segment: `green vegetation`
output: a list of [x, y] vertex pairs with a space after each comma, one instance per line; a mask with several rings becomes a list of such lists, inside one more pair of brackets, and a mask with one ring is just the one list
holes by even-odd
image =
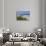
[[27, 20], [27, 18], [25, 18], [22, 16], [17, 16], [17, 18], [16, 16], [17, 20]]

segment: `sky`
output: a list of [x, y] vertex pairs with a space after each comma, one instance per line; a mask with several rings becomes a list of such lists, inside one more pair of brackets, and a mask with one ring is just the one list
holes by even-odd
[[30, 16], [30, 11], [16, 11], [16, 15], [19, 16]]

